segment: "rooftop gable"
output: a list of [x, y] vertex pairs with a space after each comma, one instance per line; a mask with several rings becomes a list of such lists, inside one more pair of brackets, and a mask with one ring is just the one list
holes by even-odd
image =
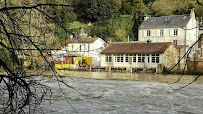
[[185, 27], [187, 25], [191, 18], [190, 15], [172, 15], [174, 16], [169, 16], [155, 17], [151, 17], [149, 18], [140, 25], [140, 29], [145, 29], [160, 28], [176, 28]]
[[72, 39], [69, 43], [92, 43], [96, 41], [96, 40], [100, 38], [76, 38]]
[[96, 41], [97, 39], [101, 39], [97, 37], [98, 38], [79, 38], [75, 39], [77, 38], [74, 38], [70, 39], [72, 38], [67, 39], [64, 43], [60, 43], [54, 47], [57, 49], [61, 49], [66, 47], [67, 46], [69, 45], [67, 44], [76, 43], [92, 43]]
[[100, 53], [103, 54], [125, 54], [142, 53], [164, 53], [169, 46], [173, 44], [171, 43], [113, 43], [109, 45]]

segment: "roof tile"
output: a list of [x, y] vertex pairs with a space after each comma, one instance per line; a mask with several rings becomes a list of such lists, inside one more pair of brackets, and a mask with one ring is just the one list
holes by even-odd
[[151, 17], [149, 18], [141, 24], [140, 29], [144, 29], [159, 28], [173, 28], [171, 27], [175, 28], [174, 27], [180, 28], [178, 27], [185, 27], [188, 23], [191, 18], [190, 15], [172, 15], [174, 16], [169, 16], [155, 17]]
[[165, 52], [166, 49], [171, 45], [173, 44], [171, 43], [113, 43], [109, 45], [100, 53], [103, 54], [125, 54], [142, 53], [161, 53]]

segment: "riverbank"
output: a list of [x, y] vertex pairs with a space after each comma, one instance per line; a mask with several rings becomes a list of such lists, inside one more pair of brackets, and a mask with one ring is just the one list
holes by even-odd
[[[169, 82], [170, 83], [177, 81], [181, 75], [176, 75], [170, 74], [166, 76], [162, 75], [163, 74], [147, 73], [127, 73], [111, 72], [112, 73], [106, 72], [94, 72], [74, 71], [62, 70], [58, 70], [57, 73], [64, 77], [82, 78], [87, 79], [105, 80], [116, 80], [125, 81], [129, 80], [134, 81], [149, 81], [163, 83]], [[196, 75], [184, 75], [180, 81], [179, 83], [180, 83], [184, 84], [189, 83], [195, 79], [196, 77]], [[203, 84], [203, 76], [201, 76], [196, 82], [196, 83]]]

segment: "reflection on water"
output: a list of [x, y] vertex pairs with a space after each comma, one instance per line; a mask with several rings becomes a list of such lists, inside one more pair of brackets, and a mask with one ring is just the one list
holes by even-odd
[[[70, 71], [60, 70], [59, 73], [64, 76], [76, 77], [83, 78], [90, 78], [102, 80], [125, 80], [142, 81], [146, 81], [159, 82], [163, 83], [167, 82], [171, 83], [177, 81], [178, 79], [181, 75], [171, 75], [171, 74], [167, 76], [166, 77], [161, 74], [156, 74], [138, 73], [118, 73], [100, 72], [82, 72]], [[195, 75], [184, 75], [181, 79], [179, 83], [184, 83], [182, 84], [188, 83], [194, 80], [197, 76]], [[202, 76], [194, 83], [203, 84], [203, 78]]]

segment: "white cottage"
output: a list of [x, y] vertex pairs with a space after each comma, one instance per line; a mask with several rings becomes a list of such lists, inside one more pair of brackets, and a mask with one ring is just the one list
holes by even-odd
[[[195, 15], [194, 10], [191, 10], [191, 11], [190, 15], [174, 15], [170, 16], [154, 17], [145, 17], [145, 19], [144, 21], [139, 28], [139, 36], [138, 41], [160, 42], [172, 42], [176, 45], [180, 45], [188, 47], [186, 49], [186, 50], [194, 43], [197, 41], [198, 37], [199, 30], [198, 26], [197, 21], [195, 18]], [[193, 47], [193, 51], [197, 49], [197, 45], [194, 49]]]
[[[161, 64], [166, 67], [169, 68], [173, 67], [177, 62], [180, 58], [180, 54], [176, 46], [171, 43], [147, 43], [133, 42], [130, 42], [126, 43], [112, 43], [105, 48], [101, 53], [101, 66], [104, 67], [110, 67], [108, 66], [115, 67], [128, 67], [147, 68], [152, 68], [152, 67], [156, 68], [158, 64]], [[181, 61], [181, 66], [178, 67], [182, 67], [182, 63], [183, 64]]]
[[75, 64], [76, 58], [76, 57], [80, 57], [82, 58], [87, 57], [91, 58], [91, 61], [88, 63], [92, 63], [90, 64], [96, 67], [99, 67], [101, 64], [101, 57], [100, 53], [102, 49], [103, 49], [105, 45], [105, 41], [104, 41], [100, 38], [97, 37], [93, 38], [76, 38], [68, 39], [66, 42], [66, 44], [64, 44], [62, 49], [57, 51], [58, 50], [52, 51], [52, 56], [55, 58], [60, 58], [61, 61], [66, 60], [63, 58], [67, 57], [71, 57], [73, 58], [72, 63]]

